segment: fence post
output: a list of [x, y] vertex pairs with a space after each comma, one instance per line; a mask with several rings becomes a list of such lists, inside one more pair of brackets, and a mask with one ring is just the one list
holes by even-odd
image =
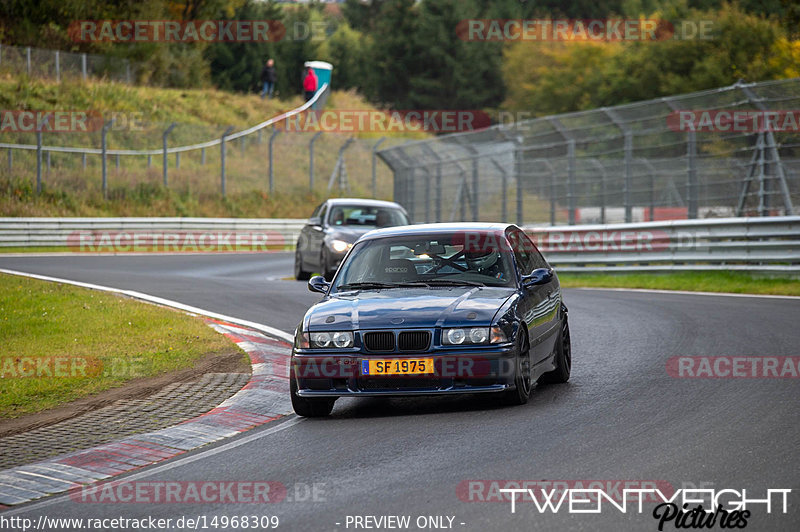
[[435, 211], [435, 219], [437, 223], [442, 221], [441, 211], [442, 203], [442, 171], [441, 162], [437, 163], [436, 176], [436, 188]]
[[55, 61], [56, 79], [59, 84], [60, 82], [60, 54], [58, 50], [56, 50], [55, 53]]
[[221, 191], [223, 198], [226, 197], [226, 138], [234, 128], [233, 126], [229, 126], [221, 136]]
[[271, 196], [274, 189], [274, 172], [273, 149], [273, 145], [275, 138], [282, 132], [273, 126], [273, 130], [270, 136], [269, 140], [268, 151], [269, 167], [268, 171], [269, 183], [269, 192]]
[[120, 154], [116, 154], [115, 159], [115, 169], [118, 170], [119, 170], [120, 166]]
[[107, 133], [109, 128], [112, 127], [115, 120], [112, 118], [104, 125], [101, 131], [102, 179], [102, 190], [104, 199], [107, 199]]
[[372, 147], [372, 173], [371, 177], [372, 179], [371, 183], [372, 187], [372, 195], [374, 199], [377, 195], [377, 191], [376, 193], [377, 185], [376, 171], [377, 159], [377, 151], [379, 147], [387, 138], [383, 137]]
[[576, 209], [575, 186], [575, 139], [570, 139], [567, 146], [568, 150], [567, 200], [569, 225], [576, 225]]
[[507, 173], [505, 169], [494, 158], [490, 158], [490, 160], [495, 167], [501, 174], [501, 221], [505, 222], [507, 219]]
[[36, 136], [37, 141], [36, 158], [36, 187], [37, 195], [41, 194], [41, 177], [42, 155], [42, 131], [37, 131]]
[[86, 152], [83, 152], [82, 155], [82, 169], [85, 170], [87, 165], [87, 156]]
[[28, 47], [26, 47], [26, 57], [27, 73], [30, 77], [31, 71], [31, 49], [28, 45]]
[[472, 211], [473, 221], [478, 221], [479, 217], [479, 208], [478, 204], [479, 198], [479, 161], [476, 153], [473, 155], [472, 162], [472, 181], [473, 189], [471, 193], [473, 199], [472, 204]]
[[152, 156], [153, 155], [149, 154], [147, 156], [147, 168], [151, 168], [152, 162]]
[[315, 134], [312, 138], [309, 144], [309, 184], [310, 190], [313, 194], [314, 182], [314, 145], [316, 141], [322, 134], [321, 130]]
[[8, 166], [9, 170], [12, 170], [13, 166], [13, 153], [11, 148], [9, 148], [8, 151]]
[[173, 122], [168, 127], [162, 134], [162, 168], [163, 186], [168, 189], [168, 167], [167, 138], [169, 134], [178, 124]]
[[180, 152], [176, 152], [176, 169], [179, 169], [180, 167]]
[[550, 225], [555, 227], [556, 223], [556, 176], [555, 172], [551, 170], [550, 175]]
[[85, 82], [87, 79], [87, 57], [86, 53], [82, 53], [81, 56], [82, 78]]
[[129, 84], [131, 83], [131, 74], [130, 61], [129, 59], [125, 59], [126, 71], [126, 83]]
[[697, 153], [696, 136], [696, 132], [689, 130], [687, 142], [687, 158], [688, 162], [687, 183], [688, 211], [688, 219], [696, 219], [698, 216], [698, 198], [696, 160]]
[[240, 137], [240, 146], [241, 154], [244, 155], [246, 146], [245, 143], [245, 136], [241, 136], [243, 137]]
[[632, 206], [631, 202], [632, 182], [632, 170], [631, 166], [632, 160], [633, 139], [630, 131], [626, 130], [624, 133], [624, 181], [623, 194], [625, 217], [625, 223], [632, 223]]
[[203, 148], [201, 150], [201, 165], [205, 165], [206, 163], [206, 150], [207, 149]]

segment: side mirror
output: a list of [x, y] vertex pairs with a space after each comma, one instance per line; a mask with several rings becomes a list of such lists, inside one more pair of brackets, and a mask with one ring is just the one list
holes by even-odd
[[540, 268], [535, 270], [530, 274], [522, 277], [522, 283], [523, 287], [528, 287], [545, 284], [551, 281], [553, 277], [553, 270], [549, 268]]
[[329, 290], [330, 285], [323, 276], [313, 276], [308, 282], [308, 287], [309, 291], [321, 293], [325, 293]]
[[313, 217], [309, 219], [308, 223], [313, 226], [320, 226], [322, 225], [322, 221], [320, 217]]

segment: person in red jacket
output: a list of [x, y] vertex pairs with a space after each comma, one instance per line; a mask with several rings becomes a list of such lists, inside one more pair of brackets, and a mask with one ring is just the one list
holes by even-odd
[[317, 90], [318, 86], [318, 79], [313, 69], [309, 67], [306, 75], [303, 82], [303, 86], [305, 93], [305, 100], [308, 101], [314, 96]]

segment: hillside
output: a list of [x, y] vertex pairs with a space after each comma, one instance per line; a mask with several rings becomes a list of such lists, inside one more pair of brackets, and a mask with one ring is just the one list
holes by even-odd
[[[200, 150], [182, 154], [179, 163], [172, 154], [168, 161], [169, 188], [162, 186], [162, 156], [152, 156], [149, 167], [147, 156], [127, 156], [108, 159], [108, 200], [102, 199], [100, 155], [88, 155], [84, 170], [81, 154], [52, 153], [48, 172], [46, 152], [43, 158], [43, 193], [37, 197], [35, 183], [36, 151], [13, 150], [11, 170], [5, 152], [0, 170], [0, 216], [172, 216], [305, 217], [322, 198], [329, 196], [327, 186], [339, 150], [349, 134], [325, 133], [315, 143], [315, 188], [310, 193], [308, 145], [313, 133], [284, 132], [274, 142], [274, 194], [268, 194], [268, 139], [270, 132], [265, 130], [260, 143], [255, 134], [229, 144], [226, 156], [226, 199], [220, 193], [220, 147], [208, 148], [204, 163]], [[160, 149], [163, 131], [173, 122], [178, 124], [167, 137], [170, 146], [191, 144], [218, 138], [229, 125], [238, 131], [303, 104], [299, 97], [263, 101], [257, 94], [232, 93], [211, 89], [173, 89], [131, 86], [102, 81], [57, 83], [7, 76], [0, 78], [0, 110], [57, 110], [86, 111], [103, 116], [104, 121], [113, 116], [118, 124], [108, 135], [108, 149]], [[381, 135], [362, 132], [346, 152], [345, 160], [351, 195], [371, 196], [371, 147]], [[101, 147], [100, 131], [88, 133], [43, 133], [43, 145]], [[325, 109], [336, 110], [374, 109], [354, 92], [334, 91]], [[377, 197], [391, 197], [391, 172], [379, 161]], [[0, 132], [0, 142], [36, 144], [35, 134]], [[384, 146], [409, 139], [393, 137]]]

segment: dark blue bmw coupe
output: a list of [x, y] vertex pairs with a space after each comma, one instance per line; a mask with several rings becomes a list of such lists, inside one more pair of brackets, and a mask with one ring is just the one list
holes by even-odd
[[534, 382], [567, 382], [571, 368], [571, 348], [567, 309], [563, 302], [558, 278], [528, 236], [514, 224], [460, 223], [394, 227], [368, 232], [350, 250], [330, 284], [320, 275], [309, 280], [309, 289], [326, 295], [307, 311], [296, 331], [290, 374], [291, 399], [296, 414], [303, 416], [328, 416], [337, 397], [497, 393], [508, 404], [526, 404]]

